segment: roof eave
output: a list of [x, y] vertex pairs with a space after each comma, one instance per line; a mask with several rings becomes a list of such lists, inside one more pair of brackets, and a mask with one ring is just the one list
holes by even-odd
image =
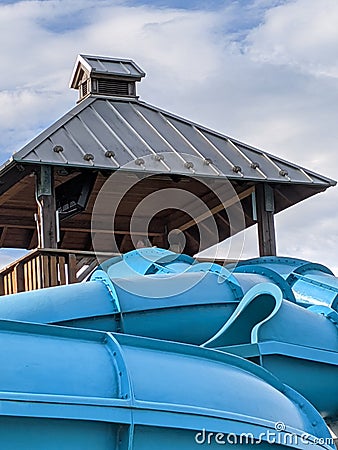
[[[92, 165], [67, 163], [59, 163], [48, 161], [26, 160], [16, 159], [14, 156], [4, 164], [0, 169], [0, 176], [9, 170], [17, 164], [38, 165], [49, 165], [57, 167], [62, 167], [77, 168], [80, 170], [98, 170], [114, 172], [118, 170], [127, 172], [144, 174], [145, 171], [137, 169], [120, 167], [109, 167], [92, 163]], [[322, 192], [338, 183], [332, 180], [333, 184], [322, 182], [307, 182], [298, 181], [298, 182], [287, 180], [258, 180], [253, 177], [249, 177], [245, 176], [240, 178], [235, 176], [222, 174], [218, 175], [198, 174], [194, 173], [182, 172], [181, 173], [175, 172], [175, 175], [189, 176], [201, 178], [226, 179], [238, 182], [252, 182], [256, 184], [268, 182], [269, 184], [276, 185], [296, 185], [320, 188]], [[161, 172], [154, 170], [146, 170], [147, 174], [159, 175], [167, 176], [173, 173], [169, 171], [165, 172]]]

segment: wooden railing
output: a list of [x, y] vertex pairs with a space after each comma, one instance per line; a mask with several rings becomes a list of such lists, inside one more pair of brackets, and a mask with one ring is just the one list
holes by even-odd
[[101, 260], [110, 258], [118, 255], [115, 253], [97, 253], [86, 251], [79, 251], [56, 249], [36, 249], [8, 265], [0, 270], [0, 295], [6, 295], [48, 287], [70, 284], [83, 281], [98, 264], [97, 257]]
[[[98, 258], [101, 261], [120, 254], [116, 253], [106, 253], [104, 252], [96, 253], [88, 251], [81, 251], [58, 249], [35, 249], [24, 256], [8, 265], [0, 270], [0, 295], [6, 295], [49, 287], [75, 283], [83, 281], [98, 264]], [[221, 264], [235, 262], [234, 260], [217, 260], [215, 261], [211, 258], [204, 258], [202, 257], [197, 259], [201, 262], [215, 262]]]

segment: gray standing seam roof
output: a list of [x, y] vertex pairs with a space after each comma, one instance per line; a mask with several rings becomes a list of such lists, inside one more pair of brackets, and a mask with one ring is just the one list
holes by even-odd
[[83, 60], [87, 62], [91, 69], [97, 73], [106, 73], [127, 76], [134, 76], [136, 77], [145, 76], [145, 73], [138, 67], [134, 61], [125, 59], [123, 60], [114, 58], [102, 57], [96, 57], [88, 55], [80, 55], [83, 59]]
[[204, 127], [135, 99], [107, 98], [91, 96], [75, 107], [19, 151], [12, 156], [14, 161], [25, 163], [34, 163], [114, 170], [121, 168], [159, 173], [181, 174], [202, 176], [223, 177], [232, 179], [306, 184], [327, 187], [336, 183], [332, 180]]

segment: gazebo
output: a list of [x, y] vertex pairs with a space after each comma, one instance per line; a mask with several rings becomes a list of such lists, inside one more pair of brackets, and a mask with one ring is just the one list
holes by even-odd
[[[274, 215], [291, 206], [336, 184], [335, 181], [144, 102], [137, 97], [136, 84], [146, 75], [132, 60], [84, 55], [79, 55], [71, 78], [70, 87], [79, 91], [78, 104], [5, 162], [0, 169], [0, 247], [34, 249], [34, 258], [25, 257], [2, 271], [0, 289], [5, 293], [76, 281], [75, 270], [80, 260], [90, 266], [94, 250], [108, 254], [129, 251], [135, 247], [135, 235], [137, 242], [169, 248], [170, 232], [184, 237], [179, 251], [192, 255], [205, 248], [205, 242], [211, 245], [257, 223], [260, 255], [276, 255]], [[149, 201], [141, 210], [138, 206], [154, 193], [160, 196], [169, 190], [173, 192], [187, 192], [193, 200], [187, 205], [184, 198], [167, 204], [165, 194], [161, 207], [154, 211]], [[98, 199], [103, 191], [117, 203], [113, 220], [104, 220], [102, 207], [93, 220], [93, 212], [99, 203]], [[242, 220], [231, 223], [230, 208], [241, 210]], [[72, 274], [63, 275], [64, 267], [73, 267]], [[201, 229], [208, 237], [202, 244]], [[51, 274], [44, 281], [42, 273], [47, 271]], [[207, 224], [212, 218], [214, 229]]]

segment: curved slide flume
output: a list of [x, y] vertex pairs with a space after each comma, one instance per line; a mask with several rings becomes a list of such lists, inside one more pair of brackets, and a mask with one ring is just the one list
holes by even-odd
[[[175, 254], [166, 250], [151, 248], [130, 253], [106, 262], [95, 270], [88, 282], [34, 291], [2, 297], [0, 301], [0, 319], [41, 323], [66, 327], [122, 333], [202, 346], [237, 355], [264, 367], [309, 400], [333, 428], [338, 428], [338, 314], [333, 308], [338, 290], [336, 277], [322, 266], [290, 258], [265, 258], [242, 263], [236, 268], [226, 268], [210, 263], [200, 263], [187, 256]], [[300, 303], [296, 290], [305, 287], [310, 303]], [[295, 287], [293, 275], [303, 284]]]
[[237, 345], [249, 343], [256, 343], [258, 331], [260, 326], [274, 316], [281, 306], [283, 298], [281, 290], [276, 286], [270, 283], [263, 283], [250, 289], [244, 296], [231, 316], [216, 334], [202, 345], [202, 347], [217, 348], [233, 345]]
[[313, 450], [333, 449], [329, 432], [319, 413], [304, 398], [263, 369], [238, 357], [199, 347], [132, 336], [69, 328], [0, 320], [0, 359], [7, 362], [0, 372], [0, 447], [9, 450], [109, 450], [195, 450], [202, 447], [217, 449], [221, 445], [229, 444], [246, 448], [259, 448], [304, 449], [310, 445]]
[[328, 307], [311, 307], [306, 309], [296, 304], [282, 299], [282, 294], [279, 288], [270, 284], [258, 285], [247, 292], [232, 315], [214, 337], [202, 345], [244, 357], [261, 365], [306, 397], [318, 409], [328, 422], [336, 425], [338, 414], [338, 331], [336, 318], [337, 313]]

